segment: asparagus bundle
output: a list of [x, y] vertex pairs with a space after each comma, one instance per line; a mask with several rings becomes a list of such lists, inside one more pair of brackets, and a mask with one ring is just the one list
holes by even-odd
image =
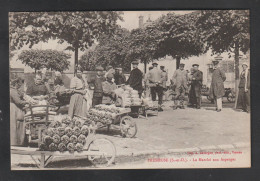
[[[51, 123], [48, 127], [43, 133], [42, 142], [39, 146], [39, 150], [46, 151], [57, 151], [62, 152], [67, 151], [72, 152], [76, 151], [79, 152], [83, 151], [84, 145], [86, 144], [86, 140], [87, 136], [91, 133], [94, 128], [92, 124], [94, 124], [92, 120], [91, 121], [90, 116], [94, 116], [92, 115], [87, 115], [90, 117], [87, 120], [79, 118], [76, 118], [72, 120], [67, 116], [58, 115]], [[109, 119], [112, 116], [103, 114], [102, 116], [107, 116]]]

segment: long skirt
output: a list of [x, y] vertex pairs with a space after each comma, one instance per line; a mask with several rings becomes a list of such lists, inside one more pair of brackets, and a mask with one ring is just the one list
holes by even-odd
[[14, 103], [10, 103], [10, 137], [11, 145], [14, 146], [21, 146], [24, 144], [25, 136], [25, 126], [24, 122], [23, 117], [24, 114], [22, 110], [17, 107]]
[[72, 95], [70, 101], [68, 113], [68, 115], [72, 118], [75, 116], [73, 115], [80, 116], [84, 116], [83, 111], [83, 104], [84, 98], [82, 94], [80, 94], [76, 93]]
[[250, 111], [250, 90], [247, 92], [245, 92], [244, 88], [239, 88], [238, 97], [237, 104], [236, 108], [239, 109], [241, 109], [245, 111]]

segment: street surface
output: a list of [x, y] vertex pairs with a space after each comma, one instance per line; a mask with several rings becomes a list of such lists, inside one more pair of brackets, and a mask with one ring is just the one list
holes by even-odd
[[[113, 141], [117, 150], [116, 164], [112, 167], [119, 168], [120, 162], [125, 163], [130, 160], [135, 162], [135, 163], [147, 157], [138, 157], [134, 158], [133, 155], [152, 153], [160, 153], [166, 150], [173, 149], [180, 149], [192, 148], [221, 150], [225, 149], [220, 146], [223, 145], [233, 145], [233, 148], [236, 148], [236, 143], [247, 143], [246, 153], [250, 153], [250, 114], [239, 111], [233, 109], [233, 104], [229, 102], [228, 104], [224, 98], [224, 109], [220, 112], [216, 112], [213, 104], [206, 100], [203, 100], [204, 102], [200, 110], [191, 108], [172, 110], [170, 101], [164, 104], [164, 112], [159, 112], [158, 116], [149, 114], [148, 119], [140, 118], [135, 119], [137, 124], [138, 130], [137, 134], [135, 138], [122, 138], [120, 135], [120, 131], [112, 129], [107, 133], [107, 129], [97, 131], [97, 137], [106, 137]], [[12, 160], [11, 164], [14, 169], [26, 169], [35, 168], [32, 161], [29, 156], [12, 155]], [[57, 164], [52, 165], [55, 167], [75, 168], [89, 168], [90, 164], [83, 160], [57, 161]], [[127, 157], [131, 155], [131, 159]]]

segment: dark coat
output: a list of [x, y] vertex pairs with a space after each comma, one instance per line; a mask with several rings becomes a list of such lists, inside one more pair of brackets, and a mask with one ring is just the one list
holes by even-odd
[[126, 79], [123, 73], [115, 73], [114, 77], [115, 81], [115, 84], [118, 85], [124, 84], [126, 81]]
[[210, 90], [209, 95], [212, 99], [215, 98], [221, 98], [225, 95], [224, 82], [226, 79], [225, 72], [219, 68], [216, 68], [213, 72], [212, 76], [212, 80]]
[[137, 68], [135, 69], [133, 69], [130, 74], [129, 78], [126, 83], [130, 85], [130, 87], [134, 88], [133, 89], [138, 91], [138, 93], [142, 93], [143, 89], [142, 85], [142, 81], [143, 75], [141, 71]]
[[200, 97], [201, 95], [201, 90], [203, 79], [203, 72], [202, 72], [198, 70], [199, 71], [194, 72], [192, 76], [191, 87], [191, 92], [193, 92], [195, 97]]

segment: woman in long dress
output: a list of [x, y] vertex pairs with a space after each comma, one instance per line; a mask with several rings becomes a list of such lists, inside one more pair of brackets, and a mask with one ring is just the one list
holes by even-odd
[[82, 71], [79, 69], [78, 69], [75, 76], [71, 79], [70, 88], [72, 91], [72, 95], [70, 100], [69, 111], [68, 109], [68, 114], [72, 119], [75, 115], [78, 116], [85, 117], [87, 110], [87, 105], [86, 100], [84, 97], [86, 94], [87, 93], [86, 89], [87, 87], [87, 83], [84, 79], [82, 75]]
[[248, 66], [246, 63], [243, 63], [242, 66], [243, 70], [240, 75], [240, 80], [238, 88], [239, 88], [237, 104], [237, 109], [241, 109], [245, 112], [250, 112], [250, 74]]
[[26, 103], [22, 98], [22, 97], [21, 93], [20, 95], [18, 89], [20, 88], [22, 84], [21, 79], [17, 78], [11, 81], [10, 90], [10, 129], [11, 145], [14, 146], [21, 146], [24, 144], [25, 134], [24, 114], [23, 110], [22, 109]]

